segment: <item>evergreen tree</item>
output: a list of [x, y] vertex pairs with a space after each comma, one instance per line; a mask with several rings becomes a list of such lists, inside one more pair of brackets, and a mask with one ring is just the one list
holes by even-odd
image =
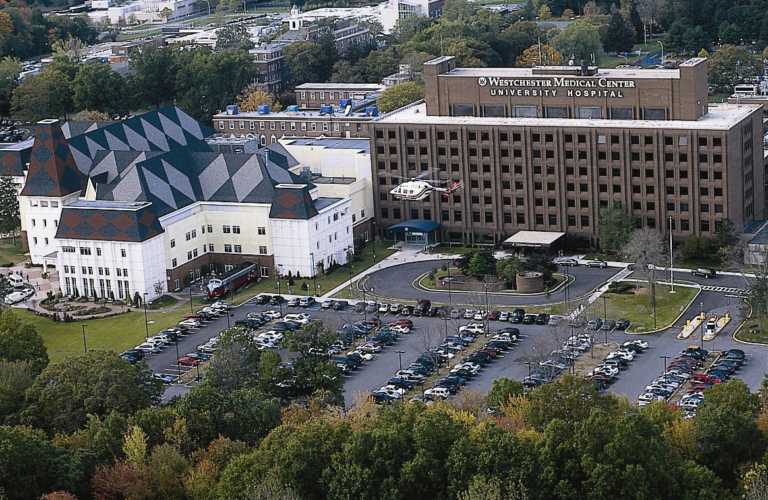
[[0, 232], [5, 233], [11, 232], [13, 235], [13, 243], [15, 247], [15, 231], [20, 225], [19, 205], [16, 187], [13, 183], [12, 173], [7, 170], [0, 175]]
[[607, 25], [601, 41], [605, 51], [609, 53], [624, 53], [631, 52], [635, 41], [635, 33], [634, 29], [630, 23], [621, 12], [617, 11], [612, 14], [610, 22]]

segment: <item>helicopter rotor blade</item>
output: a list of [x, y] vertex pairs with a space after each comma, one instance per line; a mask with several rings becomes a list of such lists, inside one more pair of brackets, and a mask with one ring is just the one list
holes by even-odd
[[430, 175], [437, 171], [434, 169], [430, 169], [426, 171], [414, 178], [417, 180], [421, 180], [421, 179]]

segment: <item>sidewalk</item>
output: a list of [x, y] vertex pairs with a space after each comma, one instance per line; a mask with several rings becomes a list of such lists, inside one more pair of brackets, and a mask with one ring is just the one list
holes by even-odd
[[[401, 242], [395, 245], [400, 249], [390, 256], [351, 278], [353, 283], [377, 271], [407, 263], [432, 261], [450, 259], [456, 258], [458, 255], [445, 253], [424, 253], [424, 246], [416, 245], [406, 245]], [[321, 301], [333, 297], [333, 295], [350, 286], [350, 280], [348, 279], [341, 284], [316, 299]]]

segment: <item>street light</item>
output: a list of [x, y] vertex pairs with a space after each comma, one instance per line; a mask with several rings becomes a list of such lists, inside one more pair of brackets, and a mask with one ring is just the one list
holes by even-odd
[[661, 47], [661, 58], [660, 62], [663, 67], [664, 55], [664, 49], [663, 44], [661, 41], [657, 41], [657, 42]]
[[175, 344], [177, 360], [178, 376], [178, 380], [180, 384], [181, 381], [181, 366], [179, 362], [180, 356], [179, 357], [178, 344], [178, 340]]
[[404, 352], [406, 351], [399, 350], [395, 350], [396, 353], [398, 353], [399, 359], [399, 368], [401, 372], [402, 370], [402, 354], [406, 353]]
[[669, 220], [669, 243], [670, 251], [669, 249], [670, 265], [670, 273], [671, 289], [670, 293], [675, 293], [674, 286], [674, 280], [673, 257], [673, 252], [672, 229], [672, 218], [670, 215]]
[[353, 251], [353, 247], [350, 245], [346, 248], [347, 252], [347, 264], [349, 267], [349, 294], [350, 300], [352, 297], [352, 271]]
[[144, 304], [145, 322], [145, 340], [149, 339], [148, 338], [148, 328], [147, 307], [147, 302], [146, 300], [148, 293], [146, 292], [143, 293], [144, 300]]
[[670, 357], [671, 356], [664, 355], [658, 356], [663, 359], [664, 365], [664, 377], [665, 383], [667, 380], [667, 373], [666, 362]]
[[82, 324], [82, 330], [84, 346], [84, 353], [87, 353], [87, 349], [85, 331], [85, 327], [89, 325], [85, 324]]
[[313, 294], [317, 293], [316, 274], [316, 270], [314, 260], [314, 253], [310, 253], [312, 264], [312, 269], [313, 289]]
[[524, 362], [528, 367], [528, 377], [532, 376], [531, 375], [531, 365], [534, 363], [530, 361]]
[[703, 313], [703, 302], [704, 301], [700, 302], [700, 336], [701, 338], [700, 342], [701, 346], [701, 350], [703, 350], [703, 338], [704, 332], [703, 334], [704, 329], [703, 328], [704, 324]]
[[190, 314], [193, 314], [192, 292], [192, 284], [190, 281], [189, 290], [189, 298], [190, 310]]
[[211, 8], [210, 1], [208, 0], [204, 0], [208, 5], [208, 16], [212, 15], [211, 14]]

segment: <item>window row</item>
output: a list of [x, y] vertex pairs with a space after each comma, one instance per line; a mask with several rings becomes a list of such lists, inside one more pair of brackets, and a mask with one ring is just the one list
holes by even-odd
[[[36, 219], [31, 219], [31, 225], [32, 227], [36, 227]], [[42, 223], [43, 227], [47, 227], [47, 219], [42, 219]], [[58, 227], [58, 220], [53, 219], [53, 225], [54, 227]]]
[[[78, 289], [77, 278], [66, 277], [64, 282], [67, 295], [72, 295], [76, 293], [80, 295], [105, 298], [114, 298], [111, 279], [98, 279], [98, 287], [99, 294], [97, 294], [96, 284], [94, 278], [82, 278], [82, 289]], [[130, 291], [129, 281], [114, 280], [118, 291], [117, 298], [120, 300], [127, 298], [131, 298]]]

